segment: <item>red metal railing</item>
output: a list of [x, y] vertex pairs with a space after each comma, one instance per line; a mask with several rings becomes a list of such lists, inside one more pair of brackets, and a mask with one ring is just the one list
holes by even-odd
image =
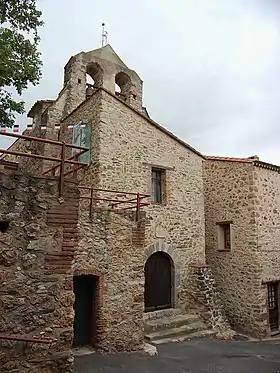
[[1, 167], [7, 169], [12, 169], [16, 170], [18, 166], [19, 165], [15, 162], [6, 161], [6, 160], [0, 158], [0, 169]]
[[[78, 162], [78, 157], [90, 149], [83, 147], [63, 142], [40, 138], [26, 135], [22, 135], [0, 131], [0, 135], [5, 136], [32, 141], [59, 146], [61, 149], [60, 154], [60, 158], [56, 157], [17, 151], [6, 149], [0, 149], [0, 154], [5, 154], [37, 159], [48, 160], [54, 162], [58, 162], [59, 164], [52, 167], [48, 170], [43, 173], [45, 175], [51, 173], [53, 177], [55, 174], [55, 170], [59, 167], [59, 194], [62, 195], [64, 190], [65, 177], [73, 172], [74, 176], [78, 169], [83, 168], [88, 166], [88, 163]], [[80, 151], [70, 158], [66, 158], [66, 152], [67, 148], [76, 149]], [[65, 174], [65, 165], [68, 164], [73, 165], [73, 169]]]
[[[113, 209], [119, 212], [124, 212], [125, 210], [134, 209], [136, 210], [136, 221], [139, 221], [141, 207], [147, 206], [151, 203], [141, 201], [151, 195], [122, 191], [116, 190], [102, 189], [80, 185], [78, 186], [81, 191], [80, 199], [84, 199], [89, 200], [89, 213], [91, 218], [94, 202], [96, 202], [96, 207], [100, 207], [100, 202], [104, 202], [107, 204], [107, 208]], [[87, 195], [83, 195], [83, 190], [89, 191]], [[106, 196], [100, 196], [100, 194], [104, 194]], [[99, 201], [99, 206], [97, 205]], [[101, 207], [104, 208], [104, 205]]]
[[52, 340], [45, 339], [33, 338], [18, 336], [12, 336], [0, 335], [0, 340], [15, 341], [23, 342], [36, 343], [49, 344], [53, 342]]
[[[65, 180], [66, 176], [72, 174], [72, 177], [76, 178], [78, 169], [87, 167], [88, 163], [78, 162], [79, 156], [90, 150], [87, 148], [78, 146], [68, 143], [35, 137], [27, 135], [22, 135], [0, 131], [0, 135], [22, 139], [28, 141], [32, 141], [59, 146], [61, 149], [60, 154], [60, 158], [56, 157], [42, 155], [5, 149], [0, 149], [0, 156], [2, 154], [14, 155], [20, 157], [27, 157], [37, 159], [47, 160], [58, 163], [42, 173], [42, 176], [50, 175], [59, 177], [59, 192], [60, 196], [63, 195]], [[95, 207], [100, 207], [100, 203], [103, 202], [107, 204], [107, 206], [114, 210], [123, 211], [130, 209], [136, 209], [136, 219], [138, 222], [141, 207], [148, 206], [149, 203], [141, 201], [150, 196], [146, 194], [135, 193], [116, 190], [101, 189], [79, 185], [81, 191], [85, 190], [89, 192], [87, 195], [81, 194], [80, 198], [89, 200], [89, 208], [90, 216], [92, 216], [93, 206], [95, 202]], [[76, 154], [66, 159], [66, 153], [68, 147], [79, 151]], [[72, 165], [71, 170], [65, 170], [65, 165]], [[56, 170], [60, 171], [56, 176]]]

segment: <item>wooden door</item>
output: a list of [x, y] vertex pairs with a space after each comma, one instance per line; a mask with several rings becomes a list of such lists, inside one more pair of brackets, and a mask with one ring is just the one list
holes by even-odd
[[161, 252], [157, 252], [149, 257], [146, 263], [145, 268], [145, 311], [154, 311], [154, 310], [171, 308], [171, 265], [170, 258], [165, 253]]
[[268, 286], [268, 301], [269, 317], [269, 321], [270, 329], [273, 330], [278, 330], [279, 326], [279, 321], [278, 300], [278, 282], [274, 282], [276, 283], [269, 283]]

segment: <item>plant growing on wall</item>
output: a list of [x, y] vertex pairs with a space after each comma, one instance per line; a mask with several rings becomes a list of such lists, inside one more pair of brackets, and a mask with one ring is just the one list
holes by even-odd
[[13, 125], [15, 121], [15, 115], [24, 113], [24, 102], [15, 97], [22, 94], [23, 90], [27, 88], [30, 83], [34, 85], [38, 84], [41, 76], [41, 65], [40, 54], [38, 51], [38, 44], [39, 42], [38, 29], [43, 23], [41, 19], [41, 12], [36, 9], [36, 0], [0, 0], [0, 124], [4, 124], [9, 127]]

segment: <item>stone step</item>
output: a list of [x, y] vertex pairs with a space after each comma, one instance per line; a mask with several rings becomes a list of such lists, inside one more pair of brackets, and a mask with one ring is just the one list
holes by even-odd
[[161, 339], [158, 339], [152, 342], [153, 344], [157, 345], [167, 343], [177, 342], [181, 342], [187, 340], [193, 339], [204, 338], [213, 336], [214, 338], [215, 334], [215, 331], [213, 330], [203, 330], [195, 332], [189, 334], [178, 336], [180, 337], [169, 337]]
[[68, 226], [64, 226], [64, 231], [65, 229], [67, 230], [63, 232], [68, 233], [74, 233], [72, 232], [76, 229], [78, 232], [78, 220], [75, 227], [74, 228], [71, 224], [68, 228]]
[[67, 241], [70, 242], [68, 241], [72, 242], [76, 242], [76, 246], [78, 242], [78, 237], [74, 237], [66, 236], [66, 238], [63, 234], [63, 241]]
[[189, 325], [193, 323], [197, 323], [201, 321], [200, 320], [198, 316], [194, 314], [186, 314], [184, 315], [180, 314], [173, 317], [164, 318], [160, 319], [150, 320], [145, 321], [145, 332], [149, 333], [151, 332], [164, 330], [172, 328], [176, 328], [185, 325]]
[[205, 330], [205, 325], [200, 321], [196, 322], [193, 322], [187, 325], [183, 325], [178, 327], [170, 328], [150, 333], [145, 334], [146, 341], [147, 340], [151, 342], [155, 342], [156, 340], [160, 340], [168, 338], [172, 338], [176, 339], [181, 336], [185, 336], [199, 331]]
[[172, 308], [170, 309], [158, 310], [150, 312], [145, 312], [144, 315], [144, 321], [160, 319], [165, 318], [174, 317], [182, 313], [181, 309], [179, 308]]
[[73, 241], [65, 241], [63, 242], [62, 243], [62, 247], [75, 247], [77, 246], [77, 242]]

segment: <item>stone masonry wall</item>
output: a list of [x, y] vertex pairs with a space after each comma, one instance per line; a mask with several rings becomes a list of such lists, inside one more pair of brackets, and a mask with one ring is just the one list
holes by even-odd
[[[67, 86], [62, 89], [58, 95], [57, 99], [48, 107], [47, 112], [47, 124], [46, 133], [45, 137], [49, 139], [57, 141], [59, 136], [59, 131], [54, 126], [59, 125], [62, 119], [66, 115], [70, 113], [69, 109], [73, 110], [77, 107], [80, 102], [74, 103], [72, 99], [70, 104], [69, 92], [71, 87]], [[50, 144], [45, 144], [45, 154], [49, 156], [56, 157], [60, 158], [61, 154], [61, 149], [59, 146]], [[43, 167], [44, 171], [49, 169], [56, 164], [53, 163], [55, 162], [44, 160], [44, 164]], [[72, 144], [72, 137], [70, 142]]]
[[203, 266], [191, 266], [190, 293], [194, 301], [194, 306], [195, 310], [198, 310], [200, 315], [209, 326], [218, 331], [227, 331], [230, 329], [228, 321], [225, 313], [221, 295], [217, 287], [217, 285], [210, 266], [205, 265]]
[[136, 350], [142, 347], [144, 335], [143, 318], [144, 274], [144, 266], [142, 260], [142, 255], [144, 247], [145, 227], [143, 223], [135, 224], [135, 216], [119, 214], [112, 212], [94, 212], [90, 219], [89, 214], [89, 207], [85, 201], [80, 207], [79, 234], [81, 238], [76, 254], [74, 268], [74, 275], [90, 274], [97, 276], [99, 284], [98, 288], [96, 314], [97, 333], [95, 343], [97, 348], [107, 351], [127, 351]]
[[256, 205], [256, 222], [258, 233], [258, 239], [257, 243], [259, 260], [261, 264], [262, 270], [261, 279], [262, 297], [260, 301], [265, 324], [267, 329], [267, 334], [270, 333], [268, 321], [267, 287], [267, 282], [280, 281], [280, 257], [279, 253], [280, 231], [280, 174], [278, 169], [272, 168], [273, 169], [258, 167], [254, 167], [255, 192], [257, 196], [258, 203]]
[[[32, 158], [13, 155], [7, 154], [3, 158], [7, 160], [19, 163], [19, 170], [24, 170], [24, 172], [28, 171], [29, 174], [34, 174], [39, 175], [37, 174], [41, 172], [43, 164], [43, 160], [39, 159]], [[13, 151], [25, 153], [40, 154], [44, 154], [45, 150], [45, 144], [34, 141], [28, 141], [20, 138], [15, 141], [10, 147], [9, 149]], [[34, 128], [31, 132], [27, 131], [22, 132], [25, 135], [29, 135], [35, 137], [46, 138], [46, 131], [41, 129], [39, 125], [38, 127]]]
[[102, 91], [102, 109], [100, 117], [101, 124], [100, 139], [100, 187], [151, 194], [151, 177], [152, 167], [158, 166], [166, 170], [166, 202], [162, 205], [153, 204], [147, 208], [147, 218], [149, 225], [146, 230], [146, 247], [162, 242], [172, 247], [175, 256], [180, 257], [181, 267], [178, 284], [179, 292], [178, 297], [175, 301], [175, 306], [185, 309], [188, 304], [188, 296], [186, 291], [188, 287], [189, 265], [193, 263], [205, 263], [204, 218], [204, 205], [202, 171], [202, 158], [177, 142], [151, 124], [144, 118], [125, 106], [107, 93]]
[[151, 205], [147, 210], [147, 218], [150, 226], [146, 229], [146, 247], [163, 243], [171, 247], [176, 257], [180, 257], [181, 267], [178, 284], [179, 293], [175, 303], [176, 307], [186, 308], [188, 301], [187, 289], [188, 285], [188, 268], [191, 263], [205, 263], [204, 216], [204, 205], [202, 171], [202, 158], [150, 124], [147, 119], [141, 116], [105, 91], [99, 90], [64, 121], [62, 126], [81, 121], [87, 121], [91, 120], [93, 125], [91, 154], [92, 164], [86, 172], [82, 183], [88, 185], [94, 185], [99, 188], [119, 190], [130, 192], [151, 193], [151, 167], [156, 166], [166, 169], [166, 203], [162, 205]]
[[258, 251], [262, 267], [262, 282], [276, 281], [274, 280], [280, 281], [280, 257], [279, 253], [280, 231], [280, 173], [274, 170], [258, 167], [254, 167], [254, 178], [258, 202], [256, 206], [256, 219], [258, 231]]
[[[254, 207], [256, 199], [252, 163], [207, 160], [204, 164], [206, 234], [206, 256], [207, 262], [212, 268], [219, 289], [221, 293], [227, 315], [232, 327], [251, 334], [262, 335], [264, 334], [262, 301], [263, 297], [261, 286], [261, 267], [257, 253], [257, 239], [258, 233], [255, 222], [256, 217]], [[231, 239], [232, 243], [230, 251], [218, 251], [218, 235], [217, 222], [231, 221]]]
[[[61, 124], [61, 130], [60, 141], [72, 142], [72, 134], [69, 134], [68, 127], [70, 125], [76, 124], [82, 121], [85, 122], [91, 122], [92, 126], [91, 135], [91, 159], [90, 172], [85, 172], [81, 170], [77, 173], [82, 183], [83, 184], [89, 186], [94, 185], [98, 185], [99, 166], [100, 160], [99, 161], [100, 145], [100, 120], [101, 98], [101, 92], [97, 91], [91, 98], [86, 100], [83, 105], [79, 107], [69, 116], [64, 119]], [[70, 156], [70, 150], [68, 150], [67, 156]]]
[[[76, 238], [72, 230], [77, 226], [78, 214], [78, 201], [79, 195], [75, 184], [66, 183], [64, 199], [58, 199], [58, 180], [49, 180], [20, 175], [7, 175], [0, 173], [0, 222], [10, 222], [7, 231], [0, 232], [0, 306], [1, 310], [0, 327], [1, 335], [14, 335], [32, 338], [48, 339], [53, 340], [51, 344], [28, 343], [8, 341], [0, 341], [0, 359], [1, 373], [12, 372], [31, 373], [40, 372], [45, 373], [72, 372], [73, 358], [71, 351], [73, 332], [73, 282], [71, 268], [76, 242]], [[70, 221], [66, 211], [72, 211]]]
[[[38, 175], [42, 172], [44, 160], [26, 157], [19, 157], [17, 161], [18, 161], [19, 165], [19, 170], [24, 171], [22, 172], [27, 172], [32, 175]], [[22, 142], [22, 152], [26, 153], [30, 153], [39, 155], [46, 154], [45, 151], [46, 144], [41, 142], [35, 141], [28, 141], [21, 139], [18, 140]], [[24, 133], [25, 135], [29, 135], [35, 137], [46, 139], [46, 130], [42, 130], [39, 126], [35, 127], [31, 133]]]
[[[61, 147], [58, 145], [50, 144], [39, 142], [35, 140], [29, 141], [23, 139], [19, 139], [13, 143], [9, 149], [13, 151], [42, 155], [49, 157], [55, 157], [60, 159], [61, 155]], [[20, 171], [27, 172], [31, 175], [39, 175], [43, 172], [58, 164], [58, 162], [53, 161], [13, 155], [4, 155], [4, 159], [9, 161], [18, 162]], [[53, 128], [42, 129], [39, 125], [31, 131], [24, 131], [23, 134], [29, 136], [41, 138], [51, 140], [58, 141], [58, 130]], [[71, 132], [67, 138], [68, 142], [72, 143], [72, 132], [68, 131]], [[67, 155], [71, 156], [71, 149], [67, 148], [68, 150]], [[66, 164], [66, 168], [73, 167]], [[58, 167], [55, 174], [58, 175]], [[48, 174], [50, 177], [51, 173]]]
[[[61, 120], [79, 105], [85, 98], [85, 93], [78, 101], [78, 95], [73, 94], [75, 90], [74, 84], [78, 85], [78, 80], [76, 79], [75, 83], [73, 82], [63, 88], [58, 95], [57, 99], [51, 102], [42, 103], [42, 106], [38, 112], [34, 113], [33, 122], [34, 127], [32, 131], [26, 131], [22, 134], [58, 141], [59, 132], [55, 126], [60, 124]], [[43, 154], [55, 157], [60, 157], [61, 152], [60, 147], [56, 145], [31, 142], [28, 142], [22, 139], [18, 139], [15, 143], [11, 145], [11, 150], [24, 152], [31, 151], [35, 154]], [[6, 155], [5, 158], [11, 161], [18, 161], [23, 162], [23, 169], [39, 170], [47, 170], [56, 164], [53, 161], [45, 160], [38, 160], [27, 158], [23, 159], [13, 155]], [[42, 114], [47, 114], [47, 123], [42, 124], [47, 126], [45, 129], [41, 129], [42, 121]], [[68, 139], [71, 144], [72, 142], [72, 134]]]
[[[8, 149], [15, 151], [24, 151], [26, 147], [25, 145], [26, 145], [22, 139], [17, 139]], [[15, 162], [17, 162], [18, 158], [17, 156], [8, 154], [6, 154], [0, 157], [3, 158], [8, 161]]]

